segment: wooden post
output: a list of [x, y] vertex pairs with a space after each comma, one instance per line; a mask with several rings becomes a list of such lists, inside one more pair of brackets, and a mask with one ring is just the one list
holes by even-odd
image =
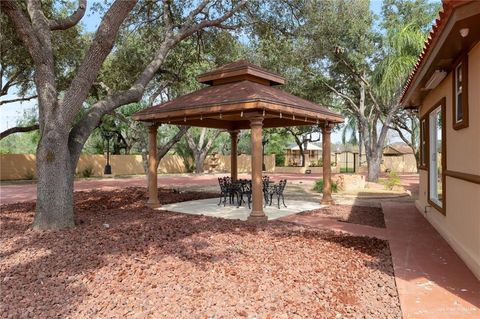
[[148, 168], [149, 168], [148, 175], [148, 197], [147, 206], [153, 208], [161, 206], [158, 200], [157, 177], [157, 136], [158, 124], [152, 124], [149, 128], [149, 145]]
[[252, 178], [252, 210], [247, 220], [248, 222], [257, 223], [266, 222], [268, 218], [263, 211], [263, 195], [262, 172], [262, 137], [263, 117], [256, 117], [251, 119], [250, 118], [252, 154], [251, 158]]
[[331, 194], [331, 159], [330, 155], [331, 151], [331, 139], [330, 137], [333, 126], [332, 124], [327, 123], [322, 126], [322, 152], [323, 160], [323, 196], [320, 204], [329, 205], [334, 204]]
[[229, 131], [231, 140], [231, 179], [235, 182], [238, 178], [238, 174], [237, 155], [238, 157], [237, 149], [237, 145], [238, 135], [239, 131], [234, 130], [236, 131]]

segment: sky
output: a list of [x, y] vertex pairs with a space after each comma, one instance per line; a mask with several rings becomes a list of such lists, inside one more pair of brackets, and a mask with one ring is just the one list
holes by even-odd
[[[0, 132], [8, 128], [15, 126], [18, 120], [22, 118], [23, 113], [27, 110], [34, 108], [37, 103], [36, 99], [21, 103], [11, 103], [1, 106], [0, 111]], [[89, 1], [88, 4], [87, 11], [81, 22], [87, 32], [94, 32], [100, 23], [100, 15], [92, 10], [93, 1]], [[380, 0], [371, 0], [371, 8], [374, 13], [379, 14], [380, 12], [382, 1]], [[332, 135], [332, 143], [341, 143], [341, 134], [335, 131]], [[12, 89], [7, 96], [3, 97], [3, 99], [10, 99], [15, 98], [15, 90]], [[390, 138], [395, 139], [395, 134], [392, 134]]]

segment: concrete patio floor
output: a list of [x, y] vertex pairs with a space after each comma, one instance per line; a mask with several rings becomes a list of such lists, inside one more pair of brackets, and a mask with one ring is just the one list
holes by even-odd
[[[246, 220], [250, 213], [250, 209], [245, 204], [237, 208], [236, 205], [232, 205], [227, 202], [226, 206], [218, 205], [220, 199], [216, 198], [199, 200], [175, 203], [162, 206], [157, 210], [165, 210], [182, 213], [200, 215], [230, 219]], [[316, 202], [295, 200], [286, 200], [286, 208], [282, 205], [278, 208], [275, 201], [272, 205], [264, 208], [264, 211], [269, 220], [277, 219], [289, 215], [305, 211], [322, 208], [323, 206]]]

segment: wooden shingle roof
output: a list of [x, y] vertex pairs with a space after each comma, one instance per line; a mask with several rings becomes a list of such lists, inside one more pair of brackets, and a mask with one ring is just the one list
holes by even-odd
[[338, 123], [343, 122], [343, 117], [339, 114], [312, 102], [285, 92], [273, 86], [282, 83], [283, 78], [277, 75], [245, 61], [238, 61], [199, 76], [199, 80], [210, 85], [199, 90], [179, 97], [171, 101], [142, 110], [134, 114], [133, 118], [140, 121], [230, 129], [248, 129], [250, 124], [249, 117], [264, 117], [264, 127], [274, 127], [312, 125], [326, 123]]

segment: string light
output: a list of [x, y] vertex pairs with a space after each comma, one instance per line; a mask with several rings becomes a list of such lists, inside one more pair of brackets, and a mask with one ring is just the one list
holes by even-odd
[[280, 113], [280, 120], [282, 117], [282, 113]]

